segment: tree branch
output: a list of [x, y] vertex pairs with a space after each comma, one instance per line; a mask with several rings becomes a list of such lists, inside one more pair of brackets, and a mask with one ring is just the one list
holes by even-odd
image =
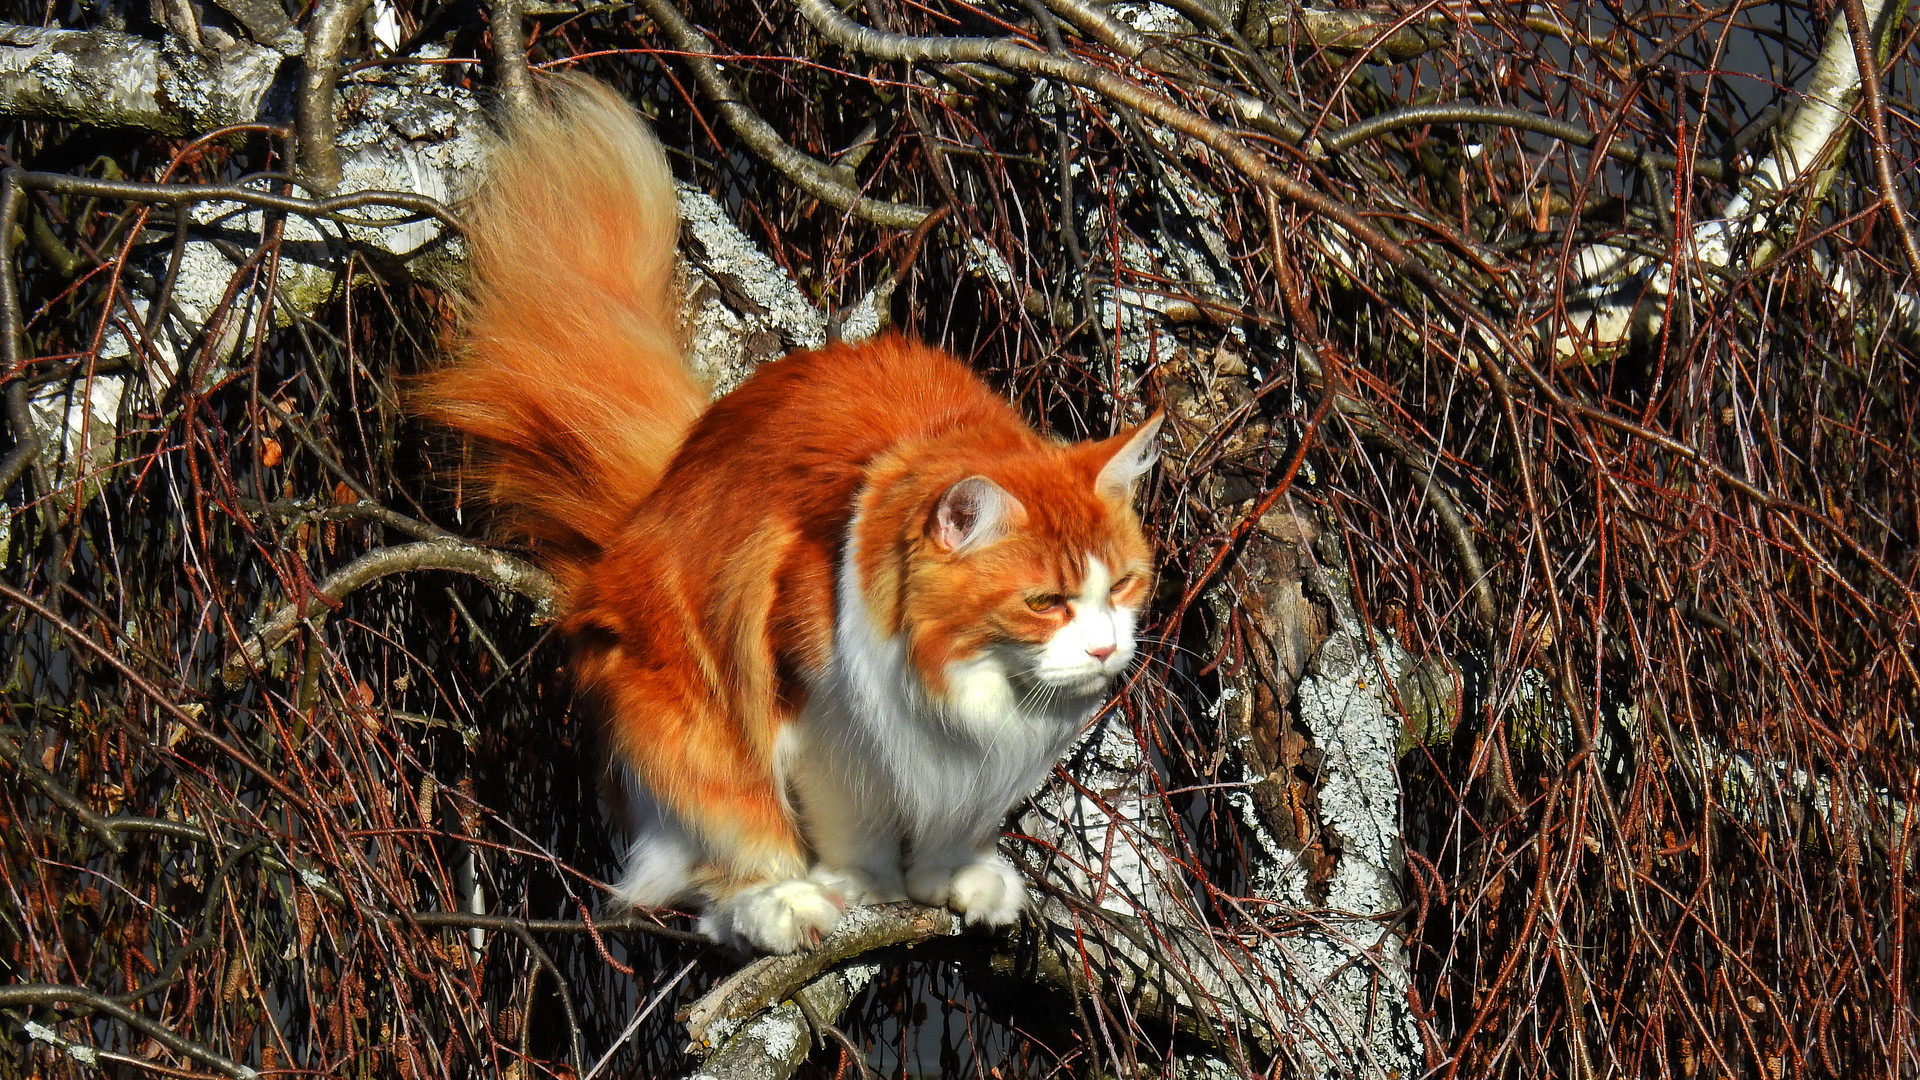
[[[1153, 70], [1183, 79], [1197, 96], [1225, 108], [1243, 122], [1293, 143], [1299, 143], [1306, 135], [1306, 128], [1296, 121], [1277, 112], [1270, 103], [1254, 95], [1225, 89], [1212, 83], [1170, 51], [1156, 48], [1156, 43], [1115, 17], [1108, 8], [1094, 0], [1045, 0], [1052, 10], [1093, 38], [1127, 59], [1139, 61]], [[1065, 57], [1065, 50], [1055, 50], [1055, 55]]]
[[433, 217], [452, 229], [459, 225], [452, 211], [437, 199], [407, 191], [367, 190], [315, 199], [273, 193], [239, 185], [208, 185], [177, 183], [154, 183], [90, 178], [60, 173], [30, 172], [13, 168], [7, 170], [22, 188], [61, 194], [110, 198], [168, 206], [176, 206], [207, 202], [230, 202], [373, 228], [402, 224], [413, 219], [373, 220], [344, 217], [344, 211], [374, 206], [387, 206], [406, 210], [419, 217]]
[[334, 91], [341, 72], [340, 58], [349, 32], [372, 0], [322, 0], [309, 25], [304, 71], [296, 106], [296, 116], [301, 173], [317, 190], [329, 195], [337, 189], [342, 177], [336, 126]]
[[12, 765], [59, 807], [73, 817], [116, 853], [125, 851], [124, 842], [117, 836], [113, 825], [65, 787], [54, 777], [25, 756], [4, 730], [0, 732], [0, 757]]
[[1868, 120], [1871, 155], [1884, 206], [1911, 273], [1920, 277], [1920, 248], [1909, 225], [1900, 196], [1889, 143], [1886, 105], [1883, 99], [1881, 80], [1871, 28], [1861, 0], [1843, 0], [1845, 17], [1861, 77], [1862, 94]]
[[312, 812], [308, 801], [293, 791], [277, 773], [261, 765], [251, 754], [214, 734], [192, 713], [183, 708], [137, 672], [123, 659], [34, 598], [0, 580], [0, 596], [45, 621], [73, 643], [98, 657], [115, 670], [136, 690], [198, 738], [217, 748], [252, 773], [281, 796], [292, 809], [303, 815]]
[[137, 36], [110, 30], [81, 31], [0, 24], [0, 114], [61, 119], [106, 127], [132, 127], [167, 135], [183, 136], [266, 119], [261, 107], [288, 57], [273, 48], [242, 44], [231, 50], [198, 53], [169, 48]]
[[963, 930], [960, 920], [946, 909], [904, 903], [853, 909], [816, 949], [796, 955], [760, 957], [725, 979], [690, 1007], [684, 1024], [695, 1048], [719, 1048], [746, 1020], [785, 999], [842, 962], [884, 948], [957, 935]]
[[231, 1060], [202, 1045], [184, 1038], [172, 1030], [139, 1014], [106, 996], [82, 987], [41, 984], [0, 986], [0, 1005], [78, 1006], [108, 1015], [137, 1030], [172, 1050], [205, 1064], [233, 1080], [256, 1080], [259, 1074], [252, 1068]]
[[0, 462], [0, 494], [4, 493], [40, 454], [40, 439], [29, 414], [25, 373], [19, 370], [22, 323], [13, 256], [17, 238], [17, 218], [24, 199], [19, 173], [8, 170], [0, 174], [0, 379], [9, 380], [5, 388], [6, 419], [14, 441], [13, 447]]
[[396, 573], [421, 570], [447, 570], [478, 577], [490, 585], [526, 596], [543, 609], [555, 598], [555, 584], [551, 576], [531, 564], [497, 550], [458, 540], [434, 540], [374, 550], [331, 574], [317, 586], [317, 595], [300, 604], [290, 604], [257, 626], [245, 644], [222, 667], [221, 678], [230, 685], [238, 685], [267, 654], [288, 640], [302, 621], [314, 617], [355, 590], [382, 577]]
[[662, 30], [690, 68], [704, 93], [715, 103], [717, 111], [754, 154], [787, 177], [801, 189], [835, 207], [883, 227], [910, 230], [920, 225], [931, 211], [928, 207], [871, 199], [846, 181], [850, 170], [837, 170], [793, 148], [763, 119], [751, 109], [714, 60], [712, 47], [686, 20], [671, 0], [639, 0], [641, 6]]
[[814, 1046], [815, 1023], [832, 1024], [877, 971], [873, 967], [857, 966], [827, 972], [746, 1023], [717, 1048], [690, 1075], [689, 1080], [785, 1080], [799, 1068]]
[[456, 928], [517, 933], [521, 932], [581, 934], [633, 932], [693, 944], [711, 944], [711, 939], [699, 933], [672, 929], [642, 914], [591, 920], [525, 919], [516, 917], [462, 912], [411, 912], [392, 916], [396, 920], [409, 921], [424, 929]]
[[493, 0], [490, 12], [490, 27], [493, 45], [494, 79], [497, 90], [510, 111], [521, 115], [538, 108], [526, 59], [527, 42], [522, 21], [523, 16], [521, 0]]
[[1231, 131], [1118, 74], [1069, 58], [1038, 51], [1017, 40], [974, 37], [913, 37], [883, 32], [854, 23], [825, 0], [796, 0], [804, 16], [831, 41], [849, 51], [896, 62], [979, 62], [1053, 79], [1093, 91], [1118, 104], [1134, 110], [1213, 149], [1248, 178], [1308, 211], [1333, 221], [1390, 264], [1482, 327], [1496, 341], [1505, 337], [1400, 244], [1367, 222], [1355, 210], [1284, 174]]
[[1253, 45], [1268, 48], [1307, 48], [1351, 52], [1365, 50], [1395, 62], [1411, 60], [1451, 44], [1451, 37], [1443, 25], [1431, 25], [1423, 19], [1383, 35], [1400, 17], [1398, 13], [1361, 10], [1306, 9], [1292, 0], [1253, 0], [1241, 15], [1241, 31]]
[[[1411, 106], [1386, 112], [1321, 136], [1321, 144], [1328, 154], [1338, 153], [1386, 133], [1410, 127], [1449, 124], [1481, 124], [1507, 127], [1544, 134], [1584, 148], [1592, 148], [1599, 139], [1597, 134], [1577, 124], [1513, 108], [1462, 103]], [[1651, 151], [1620, 140], [1609, 140], [1604, 152], [1616, 159], [1667, 172], [1680, 166], [1678, 157]], [[1728, 183], [1738, 178], [1738, 174], [1729, 164], [1703, 157], [1690, 163], [1692, 173]]]

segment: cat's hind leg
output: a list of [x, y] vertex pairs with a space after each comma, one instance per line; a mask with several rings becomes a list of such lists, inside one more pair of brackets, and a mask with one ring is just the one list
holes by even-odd
[[813, 946], [838, 924], [847, 904], [838, 891], [808, 877], [812, 861], [784, 795], [779, 774], [786, 740], [777, 717], [740, 710], [737, 702], [713, 692], [687, 672], [702, 670], [682, 641], [677, 647], [656, 637], [647, 641], [649, 663], [639, 663], [625, 648], [584, 649], [575, 657], [583, 681], [603, 694], [612, 751], [619, 762], [632, 770], [674, 828], [640, 833], [627, 868], [635, 893], [657, 896], [681, 873], [702, 904], [701, 930], [722, 943], [764, 952], [789, 953]]
[[711, 903], [701, 917], [700, 930], [719, 943], [746, 950], [786, 954], [813, 948], [838, 924], [845, 911], [845, 901], [827, 885], [809, 878], [768, 881], [741, 888]]
[[665, 906], [693, 898], [693, 869], [703, 856], [697, 840], [678, 817], [663, 805], [629, 768], [616, 762], [616, 790], [609, 793], [610, 814], [628, 838], [628, 848], [622, 863], [622, 875], [612, 890], [617, 901], [631, 906], [648, 908]]
[[813, 947], [838, 924], [848, 905], [843, 893], [830, 882], [809, 877], [810, 860], [796, 829], [784, 818], [760, 831], [744, 834], [736, 830], [705, 838], [709, 861], [694, 869], [694, 884], [707, 899], [700, 923], [702, 932], [724, 944], [751, 950], [785, 954]]

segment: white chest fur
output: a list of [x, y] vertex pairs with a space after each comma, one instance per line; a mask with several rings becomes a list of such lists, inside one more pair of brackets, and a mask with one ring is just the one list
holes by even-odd
[[[1021, 677], [1023, 658], [1009, 649], [990, 649], [947, 668], [948, 693], [934, 701], [908, 662], [903, 641], [883, 634], [870, 617], [857, 574], [856, 549], [851, 542], [839, 571], [834, 668], [802, 717], [806, 748], [794, 771], [809, 839], [823, 855], [852, 846], [872, 850], [887, 846], [885, 838], [821, 836], [822, 830], [890, 831], [895, 852], [902, 838], [916, 855], [937, 849], [988, 847], [1010, 807], [1037, 787], [1098, 703], [1098, 697], [1038, 689]], [[838, 792], [801, 778], [815, 769], [834, 773]], [[855, 804], [855, 813], [839, 814], [820, 804], [835, 797]]]

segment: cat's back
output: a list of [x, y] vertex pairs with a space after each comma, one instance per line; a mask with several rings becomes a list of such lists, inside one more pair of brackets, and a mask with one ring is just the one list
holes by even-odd
[[955, 357], [892, 333], [857, 344], [837, 343], [767, 363], [698, 418], [657, 485], [595, 570], [573, 593], [574, 623], [613, 628], [646, 650], [675, 652], [693, 635], [735, 644], [711, 650], [735, 687], [766, 686], [767, 663], [782, 671], [822, 672], [831, 648], [836, 572], [857, 497], [876, 461], [917, 447], [938, 457], [949, 445], [964, 453], [1022, 453], [1044, 445], [1017, 412]]
[[676, 505], [723, 485], [809, 511], [849, 505], [873, 459], [904, 446], [961, 434], [970, 441], [1023, 450], [1040, 442], [1018, 413], [963, 363], [940, 350], [891, 333], [856, 344], [835, 343], [819, 350], [796, 353], [765, 365], [701, 416], [673, 461], [658, 496], [661, 505]]

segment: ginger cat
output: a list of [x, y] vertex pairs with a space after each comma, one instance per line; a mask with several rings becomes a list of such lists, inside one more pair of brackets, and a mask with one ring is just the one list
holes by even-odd
[[423, 411], [474, 439], [491, 499], [562, 583], [561, 624], [573, 644], [572, 678], [603, 720], [631, 843], [618, 896], [638, 906], [697, 901], [704, 931], [721, 941], [779, 953], [810, 947], [853, 905], [912, 898], [990, 925], [1016, 920], [1027, 896], [1021, 875], [995, 851], [1001, 823], [1080, 733], [1134, 654], [1136, 620], [1152, 589], [1151, 551], [1131, 504], [1134, 486], [1154, 460], [1159, 417], [1110, 439], [1069, 445], [1040, 436], [957, 359], [899, 336], [793, 354], [767, 365], [713, 404], [682, 358], [674, 282], [678, 213], [664, 153], [629, 107], [597, 82], [554, 82], [552, 111], [511, 123], [468, 221], [472, 270], [458, 358], [426, 378]]

